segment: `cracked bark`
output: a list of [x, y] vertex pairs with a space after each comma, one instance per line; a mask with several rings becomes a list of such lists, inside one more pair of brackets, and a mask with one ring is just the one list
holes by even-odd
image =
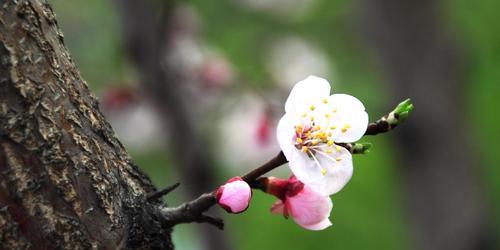
[[146, 194], [155, 190], [148, 177], [144, 175], [132, 161], [99, 110], [97, 100], [90, 92], [64, 45], [63, 36], [57, 25], [52, 9], [45, 0], [15, 1], [0, 0], [0, 249], [7, 249], [172, 249], [170, 229], [165, 227], [158, 210], [159, 204], [146, 202]]

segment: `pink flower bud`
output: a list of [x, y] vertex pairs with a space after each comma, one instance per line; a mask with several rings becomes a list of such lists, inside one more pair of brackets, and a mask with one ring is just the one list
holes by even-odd
[[248, 208], [252, 193], [250, 186], [244, 181], [239, 177], [234, 177], [227, 181], [225, 185], [219, 187], [216, 192], [216, 196], [218, 204], [229, 213], [240, 213], [244, 211]]
[[280, 199], [271, 208], [272, 213], [277, 214], [283, 214], [287, 219], [290, 215], [296, 223], [302, 227], [309, 230], [322, 230], [332, 225], [328, 217], [332, 209], [332, 203], [330, 198], [316, 191], [310, 187], [304, 184], [293, 176], [289, 179], [285, 180], [272, 177], [267, 178], [266, 188], [266, 192], [274, 195]]

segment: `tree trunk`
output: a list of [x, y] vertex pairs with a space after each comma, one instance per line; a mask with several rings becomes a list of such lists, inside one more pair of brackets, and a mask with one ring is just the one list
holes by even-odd
[[439, 5], [443, 1], [421, 0], [404, 1], [396, 0], [361, 0], [363, 23], [370, 45], [378, 52], [387, 77], [396, 96], [407, 96], [412, 98], [416, 108], [408, 127], [396, 133], [402, 156], [401, 168], [402, 182], [405, 191], [404, 196], [411, 220], [414, 226], [412, 231], [415, 249], [442, 250], [493, 249], [493, 235], [487, 207], [479, 181], [480, 169], [474, 147], [468, 139], [467, 121], [464, 115], [464, 72], [459, 48], [452, 38], [446, 32]]
[[63, 43], [63, 36], [57, 25], [52, 9], [45, 0], [15, 1], [0, 0], [0, 249], [149, 249], [153, 248], [172, 249], [170, 229], [164, 227], [158, 210], [159, 204], [146, 202], [146, 194], [155, 190], [148, 177], [144, 175], [132, 161], [99, 110], [97, 100], [89, 91]]

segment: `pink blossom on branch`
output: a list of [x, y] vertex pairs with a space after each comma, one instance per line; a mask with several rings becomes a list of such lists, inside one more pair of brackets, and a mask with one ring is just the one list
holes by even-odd
[[332, 202], [329, 196], [324, 195], [314, 190], [314, 189], [298, 180], [296, 177], [292, 176], [288, 180], [280, 179], [273, 177], [263, 178], [265, 188], [265, 192], [272, 194], [280, 199], [276, 202], [275, 202], [271, 209], [272, 213], [277, 214], [283, 214], [285, 218], [291, 217], [297, 224], [306, 229], [311, 230], [322, 230], [332, 225], [329, 219], [329, 216], [332, 209]]
[[244, 181], [239, 177], [234, 177], [227, 181], [225, 185], [220, 186], [216, 192], [217, 203], [225, 210], [230, 213], [239, 213], [243, 212], [248, 208], [252, 193], [250, 186]]

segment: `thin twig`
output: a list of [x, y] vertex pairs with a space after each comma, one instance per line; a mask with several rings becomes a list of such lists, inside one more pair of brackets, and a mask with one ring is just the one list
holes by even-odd
[[388, 132], [389, 131], [397, 125], [393, 125], [395, 126], [393, 127], [390, 126], [386, 119], [386, 115], [375, 122], [368, 124], [368, 127], [365, 133], [365, 135], [376, 135], [380, 133]]
[[412, 111], [414, 107], [410, 99], [406, 99], [406, 100], [398, 104], [395, 109], [386, 115], [382, 117], [378, 120], [369, 124], [365, 133], [365, 135], [376, 135], [380, 133], [384, 133], [389, 131], [393, 129], [402, 123], [409, 115]]
[[159, 191], [152, 193], [148, 194], [146, 199], [148, 200], [146, 201], [152, 201], [157, 200], [166, 195], [174, 190], [178, 187], [179, 187], [180, 183], [176, 183], [163, 189]]
[[286, 163], [287, 163], [287, 160], [282, 151], [280, 151], [277, 156], [276, 156], [272, 159], [266, 163], [250, 172], [241, 177], [243, 178], [242, 179], [248, 183], [252, 182], [253, 181], [257, 178]]

